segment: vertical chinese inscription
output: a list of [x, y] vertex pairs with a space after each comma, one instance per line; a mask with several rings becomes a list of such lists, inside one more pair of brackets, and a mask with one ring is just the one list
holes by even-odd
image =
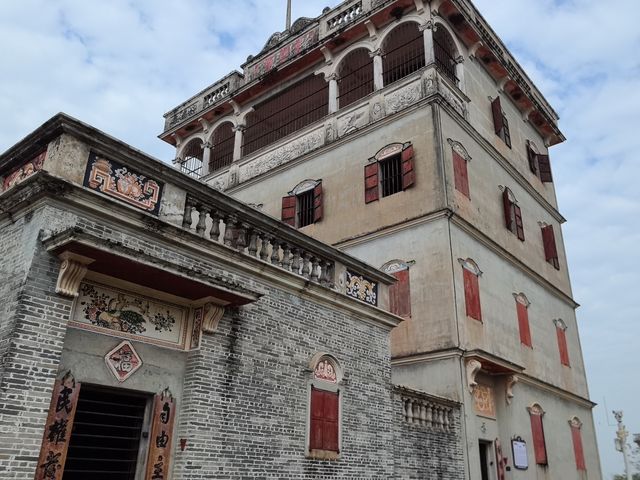
[[155, 396], [150, 440], [149, 455], [145, 480], [167, 480], [169, 477], [170, 460], [172, 441], [173, 426], [175, 417], [175, 402], [169, 390], [165, 389], [161, 394]]
[[70, 437], [74, 419], [80, 386], [69, 371], [63, 378], [55, 383], [49, 412], [46, 423], [41, 450], [36, 471], [35, 480], [58, 480], [62, 479]]

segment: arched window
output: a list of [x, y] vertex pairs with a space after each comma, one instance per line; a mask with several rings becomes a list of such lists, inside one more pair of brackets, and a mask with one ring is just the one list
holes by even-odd
[[322, 76], [310, 75], [261, 103], [254, 106], [254, 110], [246, 118], [247, 126], [244, 136], [242, 155], [247, 155], [309, 125], [322, 118], [328, 114], [328, 84]]
[[225, 122], [216, 128], [212, 137], [212, 143], [213, 145], [209, 165], [209, 173], [223, 168], [231, 164], [233, 160], [235, 138], [235, 134], [232, 122]]
[[335, 358], [327, 354], [319, 353], [312, 358], [310, 365], [313, 375], [311, 382], [309, 413], [309, 425], [307, 454], [312, 458], [336, 459], [340, 452], [340, 406], [341, 402], [339, 385], [342, 380], [342, 369]]
[[425, 66], [424, 37], [416, 22], [407, 22], [401, 24], [397, 27], [386, 37], [383, 47], [383, 77], [385, 86], [397, 81], [407, 76]]
[[513, 293], [516, 303], [517, 317], [521, 344], [532, 348], [532, 341], [528, 314], [528, 310], [530, 303], [526, 296], [522, 293], [517, 294]]
[[457, 85], [459, 81], [456, 74], [456, 59], [458, 55], [455, 43], [447, 29], [440, 24], [435, 30], [433, 37], [436, 65], [442, 73]]
[[502, 194], [503, 206], [505, 221], [505, 225], [507, 229], [516, 235], [519, 240], [524, 241], [525, 239], [523, 222], [521, 208], [518, 206], [517, 201], [512, 191], [508, 188], [504, 186]]
[[364, 181], [365, 203], [370, 203], [379, 200], [380, 196], [385, 197], [401, 192], [413, 186], [415, 182], [414, 157], [414, 149], [411, 142], [390, 144], [384, 147], [373, 157], [369, 159], [369, 163], [364, 168]]
[[301, 228], [320, 221], [323, 215], [323, 193], [322, 180], [305, 180], [297, 185], [288, 195], [282, 198], [282, 203], [281, 220], [285, 223], [294, 227]]
[[368, 50], [361, 48], [349, 53], [342, 61], [339, 70], [339, 107], [343, 108], [360, 99], [368, 95], [374, 91], [373, 66], [373, 60]]
[[181, 171], [186, 174], [195, 178], [200, 178], [202, 171], [202, 167], [204, 152], [202, 139], [194, 139], [188, 143], [183, 152], [180, 167]]
[[578, 417], [573, 417], [568, 421], [571, 429], [574, 450], [574, 454], [576, 465], [576, 469], [579, 471], [586, 471], [586, 465], [583, 447], [581, 429], [583, 424]]

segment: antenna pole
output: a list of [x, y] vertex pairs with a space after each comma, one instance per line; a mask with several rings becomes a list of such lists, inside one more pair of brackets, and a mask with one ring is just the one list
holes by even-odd
[[286, 30], [289, 30], [291, 27], [291, 0], [287, 0], [287, 9], [286, 26]]

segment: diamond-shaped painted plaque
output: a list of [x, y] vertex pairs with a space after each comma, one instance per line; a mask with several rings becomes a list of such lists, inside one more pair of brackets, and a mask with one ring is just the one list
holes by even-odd
[[119, 382], [123, 382], [135, 373], [143, 364], [142, 360], [135, 350], [132, 344], [128, 341], [124, 341], [105, 355], [105, 362], [109, 369], [114, 375]]

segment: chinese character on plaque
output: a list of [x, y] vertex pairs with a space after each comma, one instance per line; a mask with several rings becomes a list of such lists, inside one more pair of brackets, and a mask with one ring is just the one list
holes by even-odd
[[136, 372], [143, 364], [142, 360], [135, 350], [132, 344], [128, 341], [124, 341], [105, 355], [105, 361], [109, 369], [119, 382], [123, 382]]

